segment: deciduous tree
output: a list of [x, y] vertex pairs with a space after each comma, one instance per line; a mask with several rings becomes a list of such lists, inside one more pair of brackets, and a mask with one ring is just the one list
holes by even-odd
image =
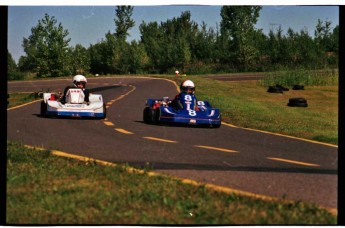
[[234, 61], [235, 64], [239, 66], [244, 70], [248, 68], [250, 64], [255, 58], [257, 54], [257, 46], [256, 48], [253, 41], [254, 35], [254, 26], [256, 23], [259, 16], [259, 13], [262, 7], [260, 6], [223, 6], [221, 9], [221, 17], [222, 19], [220, 24], [221, 28], [221, 34], [229, 43], [229, 49], [224, 51], [231, 53], [229, 61]]
[[61, 76], [69, 73], [68, 50], [68, 45], [71, 39], [66, 37], [70, 34], [67, 29], [66, 31], [61, 24], [60, 22], [57, 26], [57, 21], [54, 16], [51, 17], [47, 14], [45, 14], [44, 18], [38, 21], [37, 25], [31, 29], [31, 34], [28, 38], [24, 38], [22, 45], [26, 54], [27, 54], [26, 59], [21, 62], [23, 64], [29, 64], [22, 67], [30, 70], [37, 73], [37, 77], [50, 77]]
[[116, 10], [116, 16], [114, 20], [116, 29], [115, 36], [117, 39], [126, 40], [127, 36], [129, 35], [128, 30], [134, 27], [135, 23], [133, 19], [131, 18], [132, 16], [134, 7], [132, 6], [117, 6]]

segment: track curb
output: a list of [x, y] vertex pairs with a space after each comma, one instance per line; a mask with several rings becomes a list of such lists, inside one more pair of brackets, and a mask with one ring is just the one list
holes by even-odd
[[[228, 194], [236, 194], [242, 196], [249, 197], [255, 199], [259, 199], [268, 202], [277, 202], [279, 201], [283, 203], [292, 203], [296, 201], [290, 200], [282, 199], [275, 197], [268, 196], [244, 191], [227, 187], [212, 184], [204, 183], [200, 182], [189, 179], [180, 178], [159, 173], [150, 171], [146, 171], [138, 169], [131, 167], [125, 167], [125, 169], [128, 173], [141, 174], [146, 174], [151, 177], [156, 176], [171, 178], [175, 180], [180, 181], [185, 184], [189, 184], [194, 186], [199, 187], [203, 186], [214, 191], [221, 192]], [[57, 150], [49, 150], [53, 155], [61, 157], [69, 158], [81, 161], [86, 162], [96, 163], [101, 165], [115, 167], [120, 165], [115, 163], [114, 163], [82, 156], [76, 155], [61, 151]], [[339, 211], [335, 208], [330, 208], [319, 206], [319, 208], [324, 209], [331, 213], [332, 215], [337, 216]], [[25, 148], [43, 151], [48, 149], [41, 147], [36, 147], [28, 145], [24, 145]]]

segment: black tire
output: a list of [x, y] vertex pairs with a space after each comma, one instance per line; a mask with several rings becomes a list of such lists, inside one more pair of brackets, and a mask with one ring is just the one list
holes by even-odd
[[103, 103], [103, 111], [104, 115], [103, 115], [102, 119], [105, 119], [107, 115], [107, 112], [106, 105], [107, 104]]
[[214, 124], [210, 127], [215, 128], [220, 128], [221, 124]]
[[304, 98], [290, 98], [289, 101], [289, 103], [307, 103], [307, 100]]
[[150, 107], [145, 107], [143, 111], [143, 121], [146, 123], [152, 123], [152, 112]]
[[289, 102], [287, 105], [291, 107], [308, 107], [307, 100], [303, 98], [291, 98], [290, 97]]
[[294, 85], [293, 88], [293, 90], [304, 90], [304, 86], [302, 85]]
[[40, 110], [40, 116], [43, 117], [47, 117], [47, 113], [46, 115], [47, 109], [47, 104], [43, 101], [41, 101]]
[[158, 123], [160, 118], [160, 108], [155, 108], [157, 109], [152, 109], [152, 122], [154, 123]]
[[289, 89], [281, 85], [277, 84], [276, 83], [276, 88], [278, 88], [284, 91], [289, 91]]
[[281, 88], [274, 86], [269, 86], [268, 90], [267, 91], [267, 92], [272, 93], [283, 93], [283, 90]]
[[306, 103], [288, 103], [288, 106], [293, 107], [308, 107], [308, 104]]

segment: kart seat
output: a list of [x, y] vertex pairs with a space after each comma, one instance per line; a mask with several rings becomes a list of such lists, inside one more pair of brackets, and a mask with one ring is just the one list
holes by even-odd
[[84, 102], [85, 95], [82, 89], [78, 88], [72, 88], [68, 90], [66, 94], [66, 103], [76, 104], [80, 104]]

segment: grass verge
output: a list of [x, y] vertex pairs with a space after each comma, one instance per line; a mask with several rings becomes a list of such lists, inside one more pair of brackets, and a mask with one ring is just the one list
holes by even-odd
[[25, 148], [20, 144], [12, 142], [7, 142], [7, 189], [6, 222], [11, 225], [20, 224], [167, 224], [285, 224], [337, 224], [337, 217], [326, 210], [313, 205], [301, 202], [267, 201], [214, 191], [203, 186], [186, 185], [179, 180], [161, 176], [149, 176], [145, 173], [129, 173], [126, 166], [104, 166], [91, 162], [85, 162], [54, 156], [51, 152]]
[[42, 99], [38, 96], [38, 94], [34, 92], [32, 93], [13, 93], [9, 94], [8, 101], [8, 103], [7, 108], [11, 108], [34, 100]]
[[[267, 87], [256, 81], [221, 81], [199, 76], [189, 76], [187, 77], [164, 77], [175, 81], [179, 84], [187, 78], [192, 80], [196, 85], [196, 95], [199, 100], [208, 100], [213, 106], [221, 109], [222, 116], [222, 120], [228, 123], [241, 127], [250, 128], [293, 136], [338, 145], [338, 85], [328, 85], [306, 86], [304, 90], [290, 90], [283, 93], [267, 93]], [[295, 98], [302, 97], [306, 99], [308, 103], [308, 108], [286, 106], [290, 98]]]
[[316, 86], [338, 85], [339, 73], [337, 69], [326, 69], [319, 71], [315, 70], [297, 69], [293, 69], [295, 70], [290, 70], [273, 72], [267, 73], [263, 80], [260, 81], [260, 84], [266, 86], [276, 85], [277, 84], [291, 87], [295, 85]]

